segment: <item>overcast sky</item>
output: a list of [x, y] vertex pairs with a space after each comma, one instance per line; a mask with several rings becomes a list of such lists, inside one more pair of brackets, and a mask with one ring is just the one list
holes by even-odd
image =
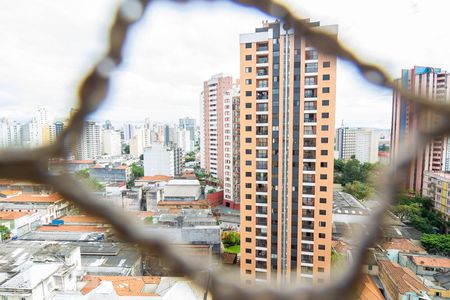
[[[252, 9], [240, 9], [227, 2], [212, 3], [177, 4], [158, 1], [150, 7], [141, 23], [134, 28], [127, 44], [125, 62], [114, 75], [112, 88], [107, 102], [99, 113], [91, 117], [98, 120], [129, 121], [138, 122], [149, 116], [154, 121], [173, 122], [184, 116], [199, 117], [199, 95], [204, 81], [217, 72], [237, 76], [239, 71], [239, 33], [253, 32], [268, 17]], [[92, 64], [103, 52], [110, 20], [117, 2], [108, 0], [58, 0], [10, 1], [0, 0], [0, 117], [27, 120], [38, 105], [43, 105], [57, 117], [63, 117], [75, 103], [76, 91], [79, 80]], [[393, 77], [398, 77], [401, 69], [419, 65], [435, 66], [450, 70], [450, 27], [448, 23], [449, 0], [382, 0], [372, 1], [350, 0], [291, 0], [302, 15], [326, 24], [339, 24], [339, 38], [359, 54], [386, 67]], [[336, 123], [344, 121], [347, 126], [390, 127], [391, 91], [372, 87], [361, 80], [349, 64], [338, 62]]]

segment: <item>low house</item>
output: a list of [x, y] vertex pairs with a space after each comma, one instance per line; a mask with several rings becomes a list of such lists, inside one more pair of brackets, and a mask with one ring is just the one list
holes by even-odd
[[450, 258], [446, 257], [430, 255], [405, 255], [400, 257], [400, 264], [405, 266], [411, 269], [415, 274], [423, 276], [432, 276], [437, 273], [441, 273], [450, 272]]
[[168, 201], [177, 202], [175, 201], [186, 202], [199, 200], [201, 195], [201, 189], [200, 182], [197, 180], [172, 179], [164, 186], [163, 201]]
[[5, 226], [10, 229], [12, 238], [19, 237], [35, 229], [40, 226], [41, 216], [38, 212], [29, 212], [7, 211], [0, 211], [0, 225]]
[[381, 259], [378, 261], [379, 267], [379, 277], [385, 289], [385, 292], [391, 300], [401, 300], [405, 299], [412, 300], [428, 300], [432, 299], [427, 294], [429, 290], [423, 283], [412, 271], [407, 268], [403, 267], [398, 264], [387, 259]]
[[386, 241], [380, 245], [390, 260], [400, 264], [399, 257], [399, 253], [408, 253], [427, 254], [427, 252], [421, 247], [415, 244], [409, 239], [393, 238]]
[[89, 176], [96, 179], [101, 182], [112, 183], [125, 183], [129, 181], [131, 176], [131, 172], [130, 167], [126, 166], [116, 166], [108, 165], [104, 166], [100, 165], [95, 165], [89, 169]]

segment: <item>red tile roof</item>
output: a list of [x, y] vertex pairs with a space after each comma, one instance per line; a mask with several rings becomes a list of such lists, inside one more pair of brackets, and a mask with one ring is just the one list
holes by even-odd
[[361, 284], [361, 291], [359, 296], [359, 300], [385, 300], [384, 296], [383, 296], [375, 283], [371, 277], [367, 275], [364, 275]]
[[71, 223], [86, 223], [99, 224], [103, 224], [108, 223], [103, 219], [95, 216], [83, 215], [69, 215], [71, 216], [67, 216], [60, 218], [66, 223], [64, 224]]
[[87, 226], [67, 225], [60, 225], [56, 226], [50, 225], [45, 225], [38, 228], [37, 231], [54, 232], [104, 232], [108, 230], [108, 227], [104, 227], [91, 225]]
[[397, 288], [399, 293], [403, 294], [404, 293], [413, 291], [418, 294], [422, 291], [427, 291], [427, 288], [422, 282], [412, 271], [407, 268], [402, 267], [396, 263], [392, 262], [389, 260], [380, 260], [379, 263], [380, 267], [384, 270], [390, 280], [394, 283]]
[[12, 195], [16, 195], [22, 192], [15, 190], [4, 189], [6, 190], [1, 190], [0, 193], [1, 194], [8, 196]]
[[413, 243], [408, 239], [390, 239], [392, 240], [386, 242], [382, 244], [382, 247], [387, 250], [392, 249], [399, 250], [403, 252], [414, 253], [427, 253], [424, 249], [419, 246], [418, 246]]
[[171, 180], [172, 178], [171, 176], [161, 175], [156, 175], [152, 176], [144, 176], [137, 179], [139, 181], [165, 181], [167, 182]]
[[80, 290], [83, 295], [87, 294], [100, 285], [102, 281], [111, 281], [116, 293], [120, 296], [158, 296], [154, 293], [144, 292], [143, 290], [146, 284], [159, 284], [161, 280], [161, 277], [149, 276], [97, 276], [87, 275], [83, 277], [83, 281], [85, 281], [88, 283]]
[[94, 160], [65, 160], [67, 161], [63, 161], [63, 163], [68, 164], [93, 164], [94, 162]]
[[450, 268], [450, 258], [444, 257], [421, 256], [412, 256], [412, 260], [416, 265], [423, 266], [435, 267], [446, 268]]
[[5, 199], [0, 199], [0, 201], [11, 202], [15, 202], [26, 203], [28, 202], [33, 203], [31, 202], [40, 203], [55, 203], [63, 200], [63, 199], [59, 194], [55, 193], [48, 195], [22, 194]]
[[15, 220], [20, 218], [26, 215], [30, 215], [32, 213], [28, 212], [18, 212], [4, 211], [0, 211], [0, 220]]

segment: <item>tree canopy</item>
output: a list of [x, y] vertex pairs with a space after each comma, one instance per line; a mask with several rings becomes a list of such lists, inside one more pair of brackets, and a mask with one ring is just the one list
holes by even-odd
[[0, 225], [0, 230], [1, 240], [5, 240], [10, 238], [10, 236], [11, 232], [9, 228], [3, 225]]
[[423, 246], [430, 254], [434, 254], [446, 256], [450, 256], [450, 235], [444, 234], [423, 234], [421, 237], [421, 242]]

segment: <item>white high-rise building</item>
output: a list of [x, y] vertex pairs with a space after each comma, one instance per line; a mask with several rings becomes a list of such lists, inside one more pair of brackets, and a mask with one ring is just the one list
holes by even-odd
[[119, 131], [112, 129], [107, 129], [102, 131], [102, 142], [103, 140], [102, 147], [102, 154], [104, 154], [114, 156], [120, 156], [121, 154], [121, 136], [120, 131]]
[[83, 132], [78, 143], [75, 157], [79, 160], [90, 160], [95, 159], [102, 154], [102, 145], [101, 130], [101, 126], [96, 123], [92, 121], [86, 121], [84, 125]]
[[22, 139], [21, 124], [18, 123], [14, 121], [11, 121], [7, 119], [1, 119], [0, 122], [0, 148], [14, 147], [18, 147], [22, 145]]
[[193, 150], [194, 148], [193, 141], [191, 138], [191, 134], [189, 130], [183, 129], [178, 128], [176, 133], [177, 139], [177, 146], [180, 147], [185, 154]]
[[170, 148], [166, 147], [161, 143], [154, 143], [149, 147], [144, 148], [144, 176], [165, 175], [172, 176], [179, 175], [181, 171], [181, 160], [182, 154], [180, 148]]
[[378, 162], [378, 148], [380, 135], [380, 131], [372, 128], [348, 127], [342, 127], [337, 129], [336, 138], [336, 149], [338, 152], [338, 158], [343, 159], [349, 159], [353, 156], [360, 161], [372, 163]]

